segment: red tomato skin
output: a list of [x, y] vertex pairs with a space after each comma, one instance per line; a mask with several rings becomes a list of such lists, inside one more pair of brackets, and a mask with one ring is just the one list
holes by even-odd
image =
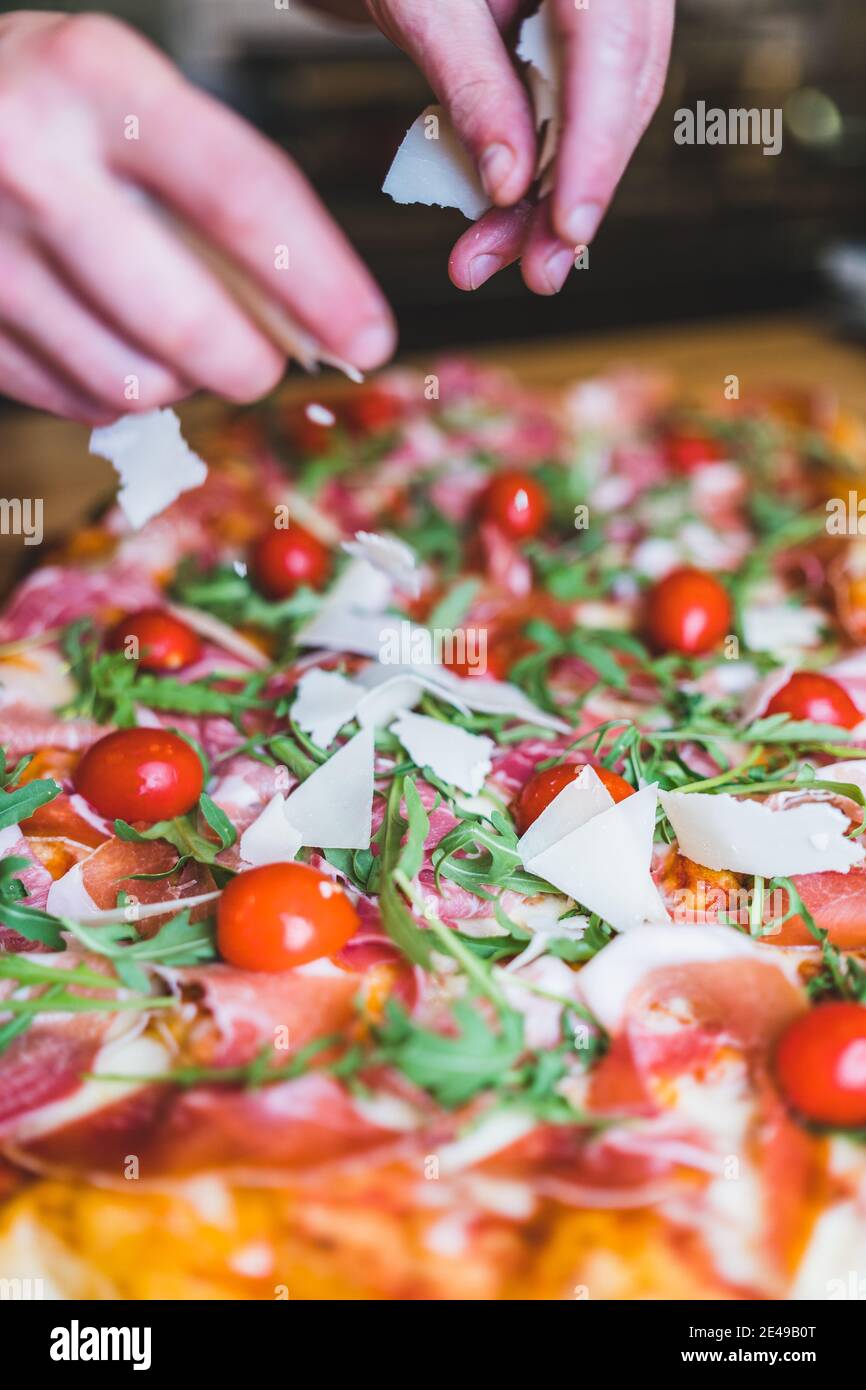
[[288, 597], [304, 584], [317, 589], [324, 584], [331, 572], [331, 558], [327, 547], [316, 537], [295, 523], [284, 529], [271, 528], [259, 538], [252, 555], [252, 566], [259, 588], [268, 596], [275, 599]]
[[[519, 834], [523, 835], [559, 793], [582, 772], [584, 765], [567, 763], [541, 770], [533, 775], [518, 794], [512, 810]], [[616, 803], [633, 794], [635, 789], [621, 775], [599, 765], [594, 770]]]
[[403, 403], [397, 396], [379, 387], [371, 386], [349, 397], [344, 404], [345, 415], [350, 429], [362, 435], [383, 432], [396, 426], [403, 416]]
[[337, 419], [333, 425], [324, 424], [309, 417], [306, 412], [306, 407], [297, 405], [290, 408], [285, 417], [285, 422], [291, 441], [300, 452], [311, 457], [327, 455], [332, 450], [336, 430], [340, 427]]
[[520, 660], [535, 649], [535, 644], [521, 634], [504, 631], [499, 633], [488, 633], [486, 648], [483, 653], [478, 651], [479, 661], [470, 660], [468, 654], [463, 660], [455, 659], [446, 663], [448, 669], [463, 678], [480, 677], [506, 681], [512, 667]]
[[841, 727], [852, 728], [864, 718], [844, 688], [831, 678], [820, 673], [796, 672], [790, 679], [772, 698], [767, 705], [766, 714], [786, 713], [793, 719], [836, 725]]
[[546, 523], [550, 509], [547, 495], [543, 487], [531, 474], [515, 471], [505, 471], [494, 476], [483, 492], [481, 501], [482, 511], [486, 519], [494, 523], [505, 534], [515, 540], [528, 539], [538, 534]]
[[297, 863], [280, 863], [252, 869], [235, 876], [224, 889], [217, 912], [217, 941], [220, 954], [233, 967], [252, 971], [273, 972], [288, 970], [314, 960], [335, 955], [346, 944], [359, 925], [358, 915], [343, 889], [331, 879], [308, 866]]
[[196, 805], [203, 789], [204, 775], [202, 764], [194, 749], [179, 735], [161, 729], [137, 728], [116, 731], [99, 740], [83, 756], [74, 774], [74, 784], [77, 791], [105, 818], [153, 822], [183, 815]]
[[112, 650], [123, 651], [130, 636], [137, 640], [139, 653], [138, 664], [141, 669], [158, 672], [179, 671], [195, 663], [202, 655], [202, 645], [198, 635], [185, 622], [163, 609], [152, 607], [127, 614], [111, 630], [108, 637], [108, 645]]
[[839, 1001], [818, 1005], [789, 1025], [778, 1042], [775, 1057], [775, 1074], [786, 1102], [807, 1121], [837, 1127], [860, 1127], [866, 1124], [866, 1008], [856, 1003]]
[[719, 442], [706, 436], [696, 434], [674, 433], [666, 437], [665, 444], [668, 461], [674, 469], [681, 473], [688, 474], [698, 471], [704, 464], [718, 461], [724, 457], [724, 451]]
[[730, 632], [733, 618], [730, 599], [722, 584], [713, 575], [696, 568], [682, 567], [672, 571], [651, 587], [646, 601], [646, 625], [649, 638], [657, 649], [695, 656], [710, 651]]

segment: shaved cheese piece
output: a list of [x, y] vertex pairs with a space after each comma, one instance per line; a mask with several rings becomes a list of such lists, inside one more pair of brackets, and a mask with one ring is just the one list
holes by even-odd
[[90, 452], [110, 460], [120, 478], [119, 504], [131, 527], [138, 529], [173, 503], [183, 492], [201, 486], [207, 475], [207, 466], [190, 448], [181, 434], [180, 420], [174, 411], [167, 408], [122, 417], [110, 425], [93, 430], [90, 439]]
[[354, 559], [343, 571], [327, 593], [324, 606], [335, 610], [346, 609], [368, 614], [384, 612], [390, 601], [393, 586], [388, 576], [375, 568], [367, 559]]
[[745, 608], [743, 614], [743, 633], [746, 645], [751, 651], [778, 652], [816, 646], [820, 642], [822, 630], [827, 626], [827, 615], [817, 608], [780, 603], [763, 605], [754, 604]]
[[516, 717], [538, 726], [560, 732], [569, 732], [571, 726], [560, 718], [540, 709], [516, 686], [508, 682], [476, 677], [459, 677], [441, 666], [431, 678], [443, 691], [456, 695], [471, 709], [481, 713], [500, 714]]
[[807, 803], [776, 811], [753, 800], [741, 800], [726, 794], [661, 792], [659, 797], [676, 835], [682, 853], [699, 864], [715, 870], [729, 870], [768, 877], [829, 871], [844, 872], [865, 859], [862, 844], [847, 837], [848, 818], [838, 809], [824, 803]]
[[82, 876], [82, 862], [73, 865], [64, 875], [52, 882], [49, 888], [46, 901], [46, 911], [54, 916], [80, 920], [99, 911], [98, 906], [85, 887]]
[[735, 928], [718, 924], [706, 924], [699, 927], [692, 925], [648, 925], [615, 939], [593, 957], [577, 975], [578, 989], [586, 1005], [606, 1030], [614, 1035], [620, 1031], [625, 1021], [630, 997], [648, 974], [665, 967], [715, 962], [747, 958], [759, 960], [774, 968], [781, 968], [773, 947], [764, 946]]
[[398, 203], [420, 203], [458, 209], [470, 220], [476, 220], [490, 205], [490, 199], [485, 192], [471, 156], [462, 144], [446, 112], [441, 106], [431, 105], [426, 108], [407, 131], [387, 174], [382, 191]]
[[173, 603], [165, 603], [166, 609], [184, 622], [201, 636], [255, 668], [263, 670], [269, 667], [270, 661], [264, 652], [230, 626], [211, 614], [199, 609]]
[[388, 620], [380, 613], [355, 612], [327, 604], [297, 633], [296, 642], [298, 646], [353, 653], [378, 659], [383, 643], [383, 633], [393, 627], [393, 620]]
[[303, 842], [302, 834], [289, 822], [286, 813], [286, 802], [283, 795], [277, 791], [257, 818], [242, 834], [239, 843], [239, 853], [244, 862], [255, 867], [294, 860]]
[[[552, 175], [551, 166], [557, 150], [560, 136], [560, 46], [555, 26], [551, 0], [544, 0], [536, 13], [525, 20], [521, 27], [515, 55], [528, 64], [527, 80], [533, 102], [537, 129], [546, 126], [536, 165], [536, 177], [540, 178], [547, 170]], [[543, 197], [550, 190], [550, 179], [543, 181], [540, 192]]]
[[668, 915], [650, 874], [657, 792], [656, 784], [645, 788], [593, 817], [535, 857], [524, 860], [524, 867], [551, 883], [590, 911], [597, 913], [616, 930], [621, 931], [648, 922], [668, 921]]
[[363, 729], [289, 795], [285, 804], [285, 814], [291, 826], [300, 832], [302, 845], [326, 849], [365, 849], [369, 847], [372, 831], [372, 811], [374, 776], [374, 738], [372, 729]]
[[363, 688], [339, 673], [314, 668], [303, 675], [297, 685], [295, 702], [292, 707], [292, 716], [295, 722], [320, 748], [327, 748], [333, 741], [340, 729], [353, 718], [364, 695]]
[[358, 530], [353, 541], [343, 542], [342, 548], [353, 557], [367, 561], [377, 570], [387, 576], [400, 591], [416, 598], [420, 592], [421, 578], [417, 568], [417, 557], [409, 545], [393, 537]]
[[866, 796], [866, 760], [850, 759], [833, 763], [819, 769], [818, 776], [823, 780], [855, 784]]
[[0, 660], [0, 706], [18, 701], [40, 709], [55, 709], [71, 701], [75, 693], [75, 684], [69, 673], [68, 663], [51, 647], [38, 647], [21, 654]]
[[471, 794], [479, 791], [492, 767], [491, 755], [495, 748], [494, 741], [485, 736], [474, 735], [461, 728], [430, 717], [404, 712], [390, 727], [419, 768], [429, 766], [437, 776]]
[[527, 63], [545, 80], [552, 84], [557, 84], [559, 76], [559, 52], [550, 0], [544, 0], [537, 12], [525, 20], [522, 24], [515, 52], [518, 58]]
[[[449, 698], [433, 683], [414, 675], [395, 675], [376, 682], [365, 694], [357, 709], [357, 717], [362, 726], [382, 727], [387, 725], [393, 716], [401, 711], [415, 708], [426, 689], [441, 698]], [[468, 708], [460, 704], [455, 698], [451, 702], [463, 713], [469, 713]], [[378, 674], [387, 672], [387, 668], [376, 667], [369, 670]], [[367, 673], [361, 675], [362, 681]]]
[[18, 823], [15, 823], [0, 830], [0, 857], [7, 855], [10, 849], [17, 844], [22, 837]]
[[572, 831], [579, 828], [595, 816], [613, 807], [615, 801], [593, 768], [586, 765], [575, 779], [564, 787], [540, 814], [518, 842], [517, 849], [524, 864], [548, 850]]

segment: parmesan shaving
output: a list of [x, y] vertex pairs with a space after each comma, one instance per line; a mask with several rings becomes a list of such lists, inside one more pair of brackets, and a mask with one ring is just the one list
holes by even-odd
[[181, 434], [180, 420], [174, 411], [167, 408], [122, 417], [110, 425], [92, 430], [89, 451], [111, 461], [120, 479], [118, 502], [131, 527], [136, 530], [167, 508], [184, 492], [202, 485], [207, 475], [207, 466], [190, 448]]
[[489, 737], [474, 735], [461, 728], [430, 717], [404, 712], [390, 727], [419, 768], [429, 766], [438, 777], [473, 795], [480, 790], [492, 766], [491, 755], [495, 748], [494, 742]]

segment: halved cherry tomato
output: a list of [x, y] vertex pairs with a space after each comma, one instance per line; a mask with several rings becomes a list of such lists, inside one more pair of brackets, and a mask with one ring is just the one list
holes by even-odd
[[545, 524], [550, 510], [548, 497], [542, 485], [530, 474], [517, 471], [505, 471], [494, 476], [483, 492], [481, 500], [482, 511], [487, 520], [494, 522], [505, 534], [514, 539], [528, 539], [539, 533]]
[[403, 415], [403, 403], [397, 396], [379, 387], [369, 386], [348, 397], [344, 403], [344, 412], [350, 429], [362, 434], [366, 434], [384, 431], [396, 425]]
[[[562, 790], [574, 780], [583, 770], [584, 764], [561, 764], [540, 771], [532, 776], [524, 786], [516, 799], [513, 812], [518, 831], [522, 835]], [[616, 803], [633, 794], [635, 789], [618, 773], [599, 766], [594, 770]]]
[[75, 788], [103, 817], [152, 822], [184, 815], [196, 804], [202, 792], [204, 776], [202, 764], [194, 749], [179, 735], [160, 729], [137, 728], [116, 731], [99, 740], [85, 753], [74, 775]]
[[790, 679], [770, 700], [766, 709], [767, 714], [787, 714], [794, 720], [836, 725], [841, 727], [854, 728], [864, 717], [841, 685], [826, 675], [809, 672], [796, 672]]
[[142, 669], [161, 672], [181, 670], [197, 661], [202, 654], [202, 644], [196, 632], [180, 619], [163, 609], [152, 607], [128, 614], [111, 629], [107, 643], [112, 650], [129, 650], [128, 643], [131, 638], [137, 643], [138, 663]]
[[697, 568], [683, 567], [672, 571], [652, 586], [647, 596], [646, 609], [646, 625], [648, 634], [654, 646], [663, 651], [673, 651], [692, 656], [704, 653], [716, 646], [731, 629], [732, 611], [730, 599], [723, 585], [712, 575]]
[[853, 1002], [832, 1002], [815, 1007], [788, 1026], [778, 1043], [775, 1060], [776, 1077], [786, 1100], [806, 1120], [825, 1125], [861, 1127], [866, 1123], [866, 1008]]
[[694, 433], [677, 432], [667, 436], [664, 442], [669, 463], [678, 471], [686, 474], [693, 473], [705, 463], [717, 461], [725, 457], [725, 452], [719, 442], [707, 436]]
[[252, 869], [236, 876], [224, 889], [217, 912], [217, 938], [219, 950], [224, 959], [237, 968], [258, 971], [283, 971], [323, 957], [332, 956], [343, 947], [359, 926], [358, 914], [340, 885], [311, 867], [296, 863], [279, 863]]
[[303, 584], [317, 589], [327, 580], [331, 569], [331, 556], [326, 546], [316, 537], [295, 523], [284, 529], [271, 528], [259, 538], [252, 556], [252, 565], [258, 585], [268, 596], [277, 599], [289, 596]]

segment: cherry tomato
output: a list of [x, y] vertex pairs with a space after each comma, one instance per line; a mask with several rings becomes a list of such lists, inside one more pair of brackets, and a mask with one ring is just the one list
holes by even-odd
[[108, 638], [108, 646], [114, 650], [126, 650], [128, 639], [134, 638], [137, 643], [139, 667], [152, 671], [179, 671], [197, 661], [201, 657], [202, 645], [197, 634], [184, 622], [165, 610], [153, 607], [128, 614], [113, 627]]
[[549, 503], [547, 495], [541, 484], [530, 474], [517, 471], [507, 471], [495, 475], [483, 492], [481, 504], [485, 517], [496, 524], [505, 534], [514, 539], [528, 539], [539, 533], [543, 527], [549, 514]]
[[[519, 833], [524, 834], [529, 827], [564, 788], [572, 782], [583, 770], [583, 764], [561, 764], [540, 771], [532, 776], [519, 793], [514, 806], [514, 817]], [[633, 794], [634, 788], [619, 774], [603, 767], [594, 767], [595, 771], [616, 803]]]
[[704, 435], [684, 433], [675, 433], [668, 436], [664, 442], [669, 463], [678, 471], [686, 474], [693, 473], [705, 463], [717, 461], [725, 457], [725, 452], [719, 442]]
[[843, 687], [830, 677], [818, 673], [798, 672], [770, 699], [766, 710], [767, 714], [787, 714], [794, 720], [807, 721], [852, 728], [864, 718]]
[[228, 883], [219, 902], [217, 918], [217, 943], [222, 957], [237, 968], [258, 971], [282, 971], [339, 952], [356, 930], [360, 919], [342, 888], [329, 877], [301, 863], [278, 863], [244, 871]]
[[328, 578], [331, 568], [331, 558], [327, 547], [316, 537], [295, 523], [284, 529], [271, 528], [259, 538], [252, 556], [252, 565], [259, 587], [270, 597], [277, 599], [290, 596], [296, 589], [305, 584], [315, 588], [321, 587]]
[[866, 1126], [866, 1008], [853, 1002], [833, 1002], [817, 1006], [790, 1024], [781, 1037], [776, 1050], [775, 1067], [778, 1083], [787, 1101], [804, 1119], [817, 1123], [836, 1126]]
[[485, 646], [479, 642], [466, 644], [463, 658], [455, 655], [453, 659], [445, 663], [449, 670], [462, 677], [483, 677], [506, 681], [513, 666], [524, 657], [536, 649], [536, 644], [523, 634], [505, 629], [497, 633], [488, 632]]
[[309, 456], [320, 456], [329, 454], [332, 449], [335, 436], [335, 428], [339, 428], [337, 421], [330, 425], [309, 416], [306, 406], [295, 405], [286, 413], [285, 422], [289, 437], [298, 450]]
[[179, 735], [160, 729], [137, 728], [116, 731], [103, 737], [85, 753], [74, 775], [75, 788], [101, 815], [109, 819], [120, 818], [127, 821], [158, 821], [183, 815], [194, 807], [202, 793], [204, 776], [201, 762], [194, 749]]
[[732, 611], [730, 599], [724, 587], [713, 575], [696, 568], [682, 567], [671, 572], [652, 586], [647, 597], [646, 624], [649, 637], [657, 648], [664, 651], [673, 651], [692, 656], [704, 653], [716, 646], [731, 629]]
[[349, 427], [358, 433], [366, 434], [382, 432], [391, 428], [399, 422], [403, 413], [403, 403], [397, 396], [379, 387], [371, 386], [349, 397], [345, 402], [344, 409]]

